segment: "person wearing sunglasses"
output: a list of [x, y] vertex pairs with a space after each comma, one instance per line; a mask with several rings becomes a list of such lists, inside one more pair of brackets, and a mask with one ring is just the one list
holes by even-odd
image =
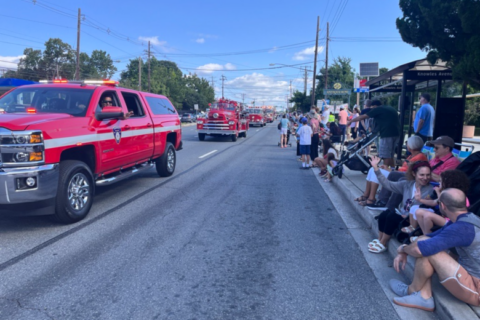
[[[105, 107], [113, 106], [114, 105], [114, 101], [111, 95], [106, 95], [102, 97], [96, 111], [98, 113]], [[124, 119], [130, 118], [133, 114], [133, 111], [129, 111], [129, 112], [124, 114]]]
[[414, 124], [414, 128], [415, 134], [421, 137], [424, 142], [431, 140], [433, 136], [433, 127], [435, 115], [435, 110], [430, 104], [430, 95], [427, 93], [422, 93], [419, 98], [419, 102], [421, 106], [415, 116]]
[[436, 182], [440, 182], [441, 180], [440, 174], [447, 170], [451, 170], [455, 169], [461, 162], [451, 153], [455, 145], [454, 141], [451, 137], [445, 136], [440, 136], [435, 140], [427, 143], [434, 146], [435, 156], [430, 162], [432, 169], [432, 175], [431, 179]]

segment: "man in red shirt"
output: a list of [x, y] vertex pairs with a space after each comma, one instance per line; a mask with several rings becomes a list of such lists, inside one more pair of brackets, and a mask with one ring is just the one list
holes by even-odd
[[342, 142], [345, 141], [346, 127], [347, 129], [348, 114], [346, 110], [345, 110], [343, 106], [340, 106], [340, 111], [338, 115], [339, 121], [338, 120], [339, 126], [340, 131], [341, 129], [342, 141]]
[[432, 166], [431, 180], [438, 182], [441, 182], [440, 173], [442, 172], [455, 169], [461, 162], [451, 153], [455, 145], [454, 141], [451, 137], [445, 136], [440, 136], [435, 140], [427, 143], [434, 146], [435, 156], [430, 162], [431, 168]]

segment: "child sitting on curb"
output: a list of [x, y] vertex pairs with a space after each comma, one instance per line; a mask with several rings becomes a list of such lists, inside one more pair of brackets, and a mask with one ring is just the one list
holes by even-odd
[[326, 180], [325, 178], [324, 182], [331, 182], [333, 175], [332, 171], [335, 166], [337, 165], [337, 161], [335, 158], [334, 154], [330, 153], [328, 153], [327, 158], [327, 167]]

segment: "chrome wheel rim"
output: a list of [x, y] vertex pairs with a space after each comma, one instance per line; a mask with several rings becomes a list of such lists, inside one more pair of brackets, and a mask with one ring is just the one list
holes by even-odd
[[90, 198], [90, 186], [87, 177], [82, 173], [76, 173], [71, 179], [69, 183], [67, 191], [68, 199], [70, 206], [75, 210], [79, 210], [83, 209], [86, 205]]
[[167, 168], [169, 172], [173, 172], [175, 164], [175, 158], [174, 151], [171, 149], [169, 149], [167, 155]]

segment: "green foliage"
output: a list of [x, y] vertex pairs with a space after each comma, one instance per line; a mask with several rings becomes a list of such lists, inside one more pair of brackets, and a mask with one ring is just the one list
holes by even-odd
[[466, 104], [464, 120], [464, 125], [478, 125], [478, 120], [480, 116], [480, 98], [475, 98], [471, 99], [466, 99]]
[[[204, 110], [208, 107], [208, 103], [214, 102], [214, 90], [206, 79], [200, 78], [196, 75], [183, 75], [181, 71], [175, 63], [170, 61], [158, 60], [153, 56], [150, 61], [151, 78], [150, 83], [150, 92], [164, 95], [168, 97], [177, 109], [193, 109], [195, 104], [199, 104], [200, 110]], [[138, 80], [139, 74], [138, 69], [139, 61], [133, 58], [127, 65], [127, 69], [121, 72], [120, 85], [138, 90]], [[148, 91], [148, 63], [142, 60], [141, 64], [142, 78], [141, 90]]]
[[480, 1], [472, 0], [400, 0], [400, 7], [403, 12], [403, 17], [396, 20], [397, 27], [404, 41], [427, 52], [427, 58], [431, 64], [440, 59], [447, 62], [452, 69], [454, 78], [464, 80], [476, 89], [480, 89], [480, 29], [478, 25], [478, 16], [480, 16]]
[[[70, 45], [57, 38], [51, 38], [46, 42], [44, 51], [27, 48], [23, 51], [24, 57], [20, 59], [16, 71], [7, 72], [4, 77], [18, 78], [27, 80], [38, 81], [42, 79], [52, 79], [58, 76], [67, 79], [73, 79], [75, 75], [76, 63], [76, 56], [75, 52]], [[86, 53], [80, 53], [80, 79], [95, 79], [110, 78], [117, 70], [109, 54], [104, 51], [98, 50], [94, 50], [91, 57]]]
[[311, 96], [308, 96], [304, 94], [305, 93], [299, 91], [295, 91], [289, 102], [294, 103], [297, 109], [301, 110], [302, 112], [306, 112], [310, 111], [311, 103]]

